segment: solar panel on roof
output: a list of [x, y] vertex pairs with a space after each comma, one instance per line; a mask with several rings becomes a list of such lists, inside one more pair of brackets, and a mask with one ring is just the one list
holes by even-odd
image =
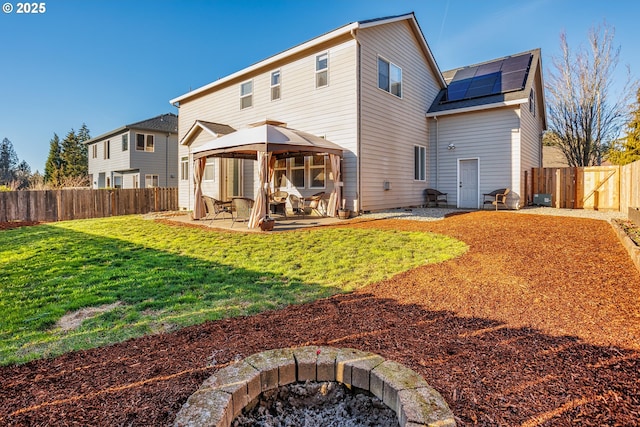
[[447, 89], [447, 94], [442, 102], [451, 102], [499, 94], [523, 89], [526, 81], [532, 57], [532, 54], [524, 54], [476, 66], [464, 68], [457, 71], [450, 83]]

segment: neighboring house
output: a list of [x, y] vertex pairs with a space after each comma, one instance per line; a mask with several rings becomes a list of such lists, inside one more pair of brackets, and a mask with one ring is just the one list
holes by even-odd
[[566, 157], [559, 146], [543, 146], [543, 167], [548, 168], [560, 168], [569, 167]]
[[135, 123], [127, 125], [86, 141], [88, 152], [88, 171], [93, 188], [138, 188], [161, 187], [178, 187], [178, 117], [174, 114], [169, 113]]
[[[287, 128], [321, 137], [342, 147], [342, 204], [356, 212], [423, 205], [423, 189], [435, 188], [448, 193], [449, 204], [462, 207], [479, 208], [483, 194], [504, 186], [512, 189], [511, 207], [519, 207], [524, 184], [523, 171], [542, 165], [541, 134], [546, 125], [540, 53], [538, 49], [518, 55], [518, 61], [507, 59], [506, 64], [516, 70], [521, 80], [519, 86], [510, 73], [508, 91], [503, 90], [502, 81], [507, 77], [496, 67], [506, 63], [504, 59], [489, 62], [486, 67], [465, 67], [469, 75], [455, 70], [442, 74], [412, 12], [406, 15], [354, 22], [268, 58], [242, 70], [171, 100], [172, 104], [179, 107], [179, 155], [182, 174], [179, 184], [179, 206], [183, 209], [194, 209], [194, 160], [203, 146], [212, 146], [216, 139], [268, 119], [286, 124]], [[327, 158], [316, 154], [280, 159], [276, 162], [272, 188], [304, 196], [333, 190], [332, 168]], [[226, 159], [209, 157], [204, 170], [201, 191], [216, 198], [228, 199], [234, 196], [256, 197], [259, 168], [255, 161], [238, 158]], [[484, 80], [479, 75], [490, 71]], [[467, 93], [470, 84], [476, 89]]]

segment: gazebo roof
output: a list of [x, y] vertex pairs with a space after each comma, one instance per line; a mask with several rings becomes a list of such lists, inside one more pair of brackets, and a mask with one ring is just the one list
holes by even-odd
[[324, 153], [342, 156], [343, 148], [327, 140], [309, 133], [285, 127], [281, 122], [264, 122], [259, 125], [239, 130], [209, 141], [198, 147], [192, 149], [194, 159], [205, 157], [228, 157], [257, 159], [257, 152], [267, 152], [279, 157], [285, 157], [294, 154], [310, 155]]

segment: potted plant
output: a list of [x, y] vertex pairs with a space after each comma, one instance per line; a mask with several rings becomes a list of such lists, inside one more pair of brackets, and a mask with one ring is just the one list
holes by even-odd
[[350, 217], [351, 211], [347, 209], [346, 208], [346, 201], [344, 198], [342, 201], [342, 207], [338, 209], [338, 217], [341, 219], [347, 219]]
[[265, 217], [259, 221], [259, 227], [260, 227], [262, 231], [272, 231], [275, 223], [275, 220], [267, 216]]

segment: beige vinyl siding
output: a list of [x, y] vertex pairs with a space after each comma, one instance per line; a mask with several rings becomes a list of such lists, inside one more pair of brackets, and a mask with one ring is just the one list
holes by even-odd
[[[525, 194], [524, 187], [525, 183], [524, 176], [524, 172], [528, 170], [529, 182], [530, 186], [531, 172], [531, 168], [542, 166], [542, 143], [541, 141], [543, 129], [543, 124], [542, 120], [543, 114], [540, 110], [541, 99], [537, 98], [535, 103], [536, 107], [536, 112], [535, 117], [529, 110], [529, 104], [522, 104], [522, 118], [521, 116], [522, 136], [521, 175], [521, 194]], [[522, 200], [521, 206], [525, 205], [526, 201]]]
[[[394, 23], [358, 30], [357, 37], [361, 45], [361, 128], [360, 171], [362, 210], [365, 211], [422, 204], [422, 193], [428, 182], [414, 180], [414, 145], [429, 147], [429, 135], [425, 114], [440, 89], [435, 76], [409, 24], [405, 20]], [[378, 88], [378, 56], [402, 68], [402, 99]], [[384, 190], [384, 181], [390, 182], [390, 190]]]
[[[457, 200], [458, 192], [457, 175], [457, 159], [479, 159], [480, 175], [479, 190], [480, 194], [487, 193], [496, 189], [506, 187], [514, 188], [514, 182], [519, 183], [519, 178], [513, 179], [513, 170], [518, 168], [520, 164], [513, 166], [512, 157], [514, 146], [519, 145], [519, 130], [520, 122], [516, 108], [502, 108], [486, 111], [444, 116], [438, 117], [438, 190], [448, 193], [448, 202], [453, 205]], [[430, 155], [431, 168], [435, 171], [435, 150]], [[435, 173], [430, 176], [430, 185], [435, 186]], [[447, 147], [451, 142], [456, 146], [455, 150], [448, 150]]]
[[[180, 141], [196, 120], [203, 120], [230, 125], [236, 129], [242, 129], [250, 124], [269, 119], [285, 122], [287, 127], [319, 135], [345, 148], [343, 167], [343, 173], [350, 184], [344, 189], [348, 199], [355, 199], [355, 179], [357, 127], [357, 107], [356, 44], [353, 39], [336, 40], [333, 45], [321, 46], [277, 64], [273, 64], [250, 75], [240, 76], [238, 80], [224, 84], [196, 97], [185, 100], [180, 104], [179, 119]], [[315, 89], [315, 57], [324, 52], [329, 52], [329, 86]], [[253, 106], [240, 110], [240, 83], [253, 78]], [[270, 73], [277, 68], [281, 70], [281, 100], [271, 102], [270, 95]], [[245, 161], [245, 192], [250, 198], [253, 193], [253, 183], [257, 168], [250, 167]], [[182, 184], [179, 199], [180, 208], [192, 209], [193, 182], [186, 193]], [[304, 196], [314, 194], [318, 190], [303, 190]], [[179, 158], [189, 152], [182, 146]]]

